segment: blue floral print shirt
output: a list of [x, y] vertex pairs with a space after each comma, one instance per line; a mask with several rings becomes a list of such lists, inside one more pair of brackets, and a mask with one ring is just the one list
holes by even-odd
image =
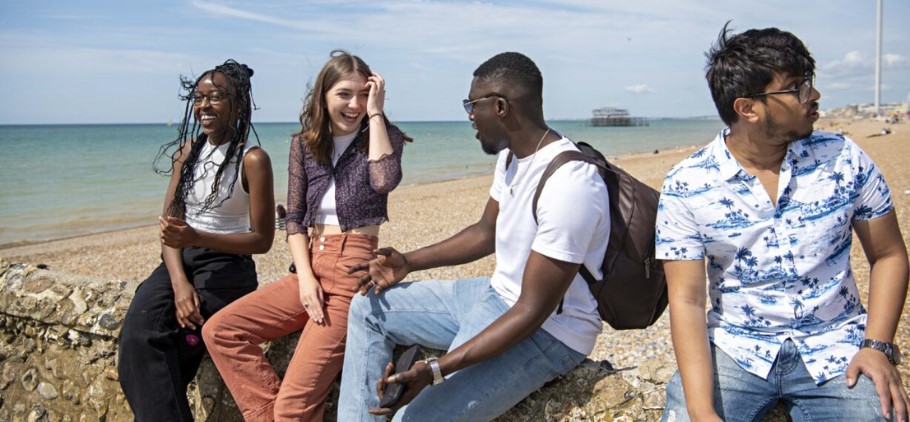
[[844, 373], [864, 336], [866, 317], [850, 266], [852, 221], [875, 219], [894, 209], [887, 184], [874, 163], [852, 140], [836, 134], [815, 131], [809, 137], [790, 143], [780, 170], [776, 207], [757, 178], [746, 173], [725, 146], [726, 128], [709, 144], [674, 167], [666, 177], [658, 207], [656, 249], [658, 260], [707, 260], [710, 303], [707, 319], [710, 340], [747, 371], [766, 379], [783, 341], [793, 339], [810, 374], [819, 383]]

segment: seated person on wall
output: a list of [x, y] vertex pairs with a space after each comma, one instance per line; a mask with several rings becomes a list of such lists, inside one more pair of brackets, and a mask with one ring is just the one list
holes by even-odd
[[208, 318], [224, 306], [257, 288], [256, 266], [250, 254], [267, 252], [272, 245], [275, 227], [273, 176], [269, 157], [261, 147], [248, 142], [253, 107], [250, 80], [253, 70], [230, 59], [223, 64], [203, 73], [196, 81], [182, 79], [188, 105], [176, 139], [162, 148], [158, 160], [166, 157], [171, 179], [165, 196], [163, 215], [159, 217], [162, 262], [137, 289], [120, 331], [118, 367], [120, 384], [137, 421], [192, 421], [193, 417], [186, 395], [187, 386], [195, 376], [205, 350], [198, 331]]
[[[374, 257], [381, 224], [388, 220], [388, 195], [402, 179], [401, 160], [405, 143], [411, 140], [384, 116], [385, 80], [356, 55], [336, 49], [318, 74], [300, 116], [301, 128], [291, 141], [288, 175], [288, 208], [287, 212], [288, 244], [294, 265], [294, 271], [228, 306], [212, 318], [202, 331], [210, 354], [246, 421], [323, 421], [327, 398], [333, 383], [342, 369], [350, 301], [355, 294], [359, 274], [347, 274], [351, 266]], [[283, 378], [279, 378], [259, 345], [302, 330], [297, 345]], [[358, 349], [353, 349], [352, 354], [363, 353]]]
[[[498, 417], [549, 381], [572, 370], [591, 352], [602, 325], [594, 299], [578, 270], [582, 263], [598, 272], [609, 237], [609, 212], [605, 185], [595, 166], [582, 162], [572, 162], [558, 169], [547, 182], [537, 209], [539, 224], [534, 223], [530, 205], [541, 174], [553, 157], [565, 150], [578, 150], [572, 142], [547, 126], [542, 111], [542, 75], [533, 61], [519, 53], [499, 53], [476, 69], [467, 100], [463, 102], [484, 152], [498, 155], [490, 196], [478, 222], [436, 244], [403, 254], [391, 248], [380, 249], [378, 258], [356, 266], [350, 271], [369, 270], [360, 280], [362, 291], [352, 302], [347, 347], [358, 352], [345, 354], [338, 421], [386, 420], [386, 415], [395, 412], [395, 420], [434, 421], [484, 421]], [[491, 277], [456, 280], [437, 280], [399, 283], [409, 272], [470, 262], [495, 253], [496, 267]], [[391, 376], [389, 365], [394, 346], [414, 344], [449, 351], [443, 357], [415, 363], [408, 371]], [[403, 397], [390, 408], [379, 408], [377, 385], [381, 383], [404, 383]], [[564, 297], [562, 313], [556, 307]], [[515, 155], [507, 166], [509, 152]]]
[[[698, 420], [757, 421], [777, 402], [782, 402], [795, 420], [881, 420], [895, 415], [899, 421], [907, 421], [907, 396], [895, 365], [899, 359], [893, 341], [907, 291], [908, 260], [888, 187], [875, 163], [851, 140], [842, 135], [813, 131], [821, 95], [813, 86], [815, 62], [802, 42], [792, 34], [773, 28], [747, 31], [730, 37], [726, 25], [708, 55], [707, 78], [716, 107], [727, 126], [711, 143], [674, 167], [664, 181], [657, 220], [657, 258], [663, 259], [668, 283], [672, 337], [679, 369], [668, 385], [664, 420]], [[851, 269], [850, 254], [853, 231], [860, 241], [871, 268], [868, 313], [862, 304]], [[711, 305], [705, 316], [706, 282]]]

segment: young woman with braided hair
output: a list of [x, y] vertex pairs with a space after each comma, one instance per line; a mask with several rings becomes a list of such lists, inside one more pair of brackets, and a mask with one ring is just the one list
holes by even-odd
[[[296, 271], [231, 304], [212, 318], [202, 331], [211, 354], [246, 421], [322, 421], [326, 398], [341, 369], [344, 354], [349, 306], [360, 274], [351, 275], [347, 272], [352, 265], [372, 258], [377, 244], [380, 224], [388, 220], [387, 205], [388, 194], [401, 181], [401, 159], [404, 143], [411, 140], [384, 117], [385, 80], [358, 57], [342, 51], [334, 51], [318, 75], [308, 95], [300, 118], [301, 130], [292, 140], [289, 165], [287, 225], [288, 243]], [[283, 379], [279, 379], [258, 345], [303, 329], [302, 333]]]
[[[275, 228], [273, 178], [269, 156], [259, 146], [248, 144], [253, 107], [250, 79], [254, 70], [231, 59], [195, 79], [181, 78], [186, 107], [177, 138], [162, 147], [155, 161], [157, 171], [172, 176], [165, 196], [163, 216], [159, 217], [162, 262], [138, 288], [123, 323], [120, 334], [118, 367], [120, 383], [137, 421], [193, 421], [186, 394], [187, 386], [195, 375], [206, 347], [200, 343], [199, 329], [211, 315], [233, 301], [255, 290], [258, 285], [255, 266], [250, 254], [267, 252], [272, 245]], [[157, 164], [169, 158], [168, 168], [162, 170]]]

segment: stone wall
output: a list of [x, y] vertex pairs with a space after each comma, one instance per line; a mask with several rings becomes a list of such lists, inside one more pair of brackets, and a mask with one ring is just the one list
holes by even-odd
[[[117, 333], [135, 289], [135, 283], [113, 280], [103, 280], [62, 274], [25, 264], [9, 262], [0, 257], [0, 421], [131, 421], [132, 415], [119, 387], [116, 367]], [[657, 421], [662, 410], [664, 385], [675, 368], [675, 363], [652, 360], [633, 368], [612, 368], [609, 363], [588, 361], [568, 375], [549, 384], [498, 420], [505, 422], [535, 420], [558, 421]], [[190, 398], [197, 420], [227, 422], [243, 420], [211, 361], [206, 358], [190, 391]], [[285, 367], [296, 343], [295, 335], [268, 345], [267, 355], [279, 371]], [[337, 395], [332, 394], [326, 420], [333, 420]]]

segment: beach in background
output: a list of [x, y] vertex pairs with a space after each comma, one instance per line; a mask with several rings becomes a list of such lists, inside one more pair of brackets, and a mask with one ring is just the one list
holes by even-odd
[[[147, 125], [42, 125], [0, 126], [0, 179], [4, 182], [0, 192], [0, 247], [57, 239], [153, 224], [160, 213], [168, 177], [154, 173], [153, 162], [161, 146], [177, 136], [177, 126]], [[416, 141], [407, 145], [403, 158], [404, 186], [458, 179], [490, 173], [496, 158], [482, 153], [469, 122], [402, 122], [398, 125]], [[653, 119], [648, 127], [591, 127], [586, 120], [558, 120], [550, 122], [551, 126], [572, 139], [590, 143], [610, 156], [705, 143], [714, 136], [721, 123], [715, 119]], [[287, 161], [291, 135], [300, 128], [297, 123], [264, 123], [255, 125], [260, 144], [271, 156], [275, 178], [276, 200], [285, 201], [287, 186]]]
[[[487, 200], [491, 176], [486, 175], [439, 182], [401, 186], [390, 194], [389, 209], [390, 221], [382, 226], [379, 244], [409, 250], [442, 240], [478, 219]], [[143, 281], [159, 262], [160, 246], [155, 225], [15, 247], [0, 247], [0, 255], [9, 261], [46, 265], [54, 271], [97, 277], [109, 280]], [[889, 125], [873, 120], [822, 120], [815, 126], [819, 129], [832, 131], [843, 130], [863, 147], [880, 168], [890, 186], [905, 242], [910, 242], [910, 168], [907, 164], [907, 149], [910, 144], [910, 123]], [[607, 359], [619, 368], [637, 365], [646, 359], [660, 355], [673, 362], [667, 312], [657, 323], [648, 329], [617, 332], [606, 327], [598, 340], [592, 359]], [[667, 171], [695, 149], [698, 138], [679, 140], [683, 147], [661, 150], [659, 154], [651, 152], [621, 155], [614, 162], [651, 186], [659, 187]], [[272, 248], [268, 253], [255, 256], [260, 283], [267, 283], [284, 275], [290, 262], [284, 232], [278, 232]], [[432, 278], [447, 279], [490, 275], [494, 266], [493, 257], [488, 257], [470, 264], [418, 272], [409, 276], [410, 280]], [[863, 300], [867, 304], [869, 268], [859, 243], [855, 240], [851, 254], [854, 270]], [[910, 344], [910, 313], [904, 312], [895, 343], [902, 345]], [[906, 386], [910, 380], [910, 366], [899, 366]], [[480, 149], [468, 139], [459, 139], [462, 149]], [[869, 137], [887, 126], [893, 131], [890, 135]], [[274, 162], [284, 158], [273, 153]], [[412, 129], [415, 137], [420, 138], [420, 133]]]

